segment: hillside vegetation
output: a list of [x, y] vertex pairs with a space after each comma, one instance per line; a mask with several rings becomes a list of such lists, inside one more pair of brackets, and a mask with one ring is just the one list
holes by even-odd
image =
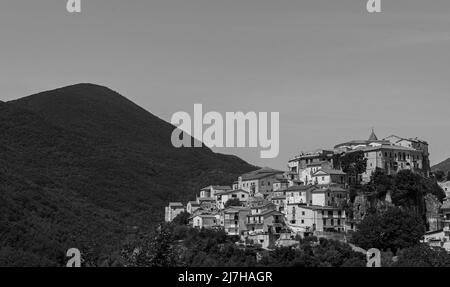
[[89, 84], [81, 84], [38, 94], [0, 105], [0, 266], [47, 265], [62, 265], [65, 261], [65, 250], [76, 246], [95, 262], [107, 259], [127, 235], [138, 230], [152, 228], [163, 219], [163, 207], [170, 201], [186, 201], [192, 198], [200, 188], [210, 184], [228, 184], [241, 174], [257, 168], [236, 157], [214, 153], [209, 148], [174, 148], [169, 140], [174, 127], [107, 88]]

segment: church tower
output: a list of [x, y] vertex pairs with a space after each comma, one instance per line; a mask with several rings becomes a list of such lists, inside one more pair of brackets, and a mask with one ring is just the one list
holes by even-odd
[[374, 128], [372, 128], [372, 132], [368, 140], [369, 141], [378, 141], [378, 137], [376, 135], [374, 131]]

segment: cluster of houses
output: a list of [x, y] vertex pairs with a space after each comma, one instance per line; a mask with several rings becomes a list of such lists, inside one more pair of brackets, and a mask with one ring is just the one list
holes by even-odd
[[437, 184], [442, 188], [446, 195], [446, 200], [441, 206], [439, 203], [439, 209], [437, 213], [436, 228], [430, 231], [425, 234], [423, 242], [427, 243], [431, 246], [441, 247], [445, 249], [450, 253], [450, 181], [442, 182]]
[[[356, 180], [363, 184], [368, 182], [375, 169], [381, 169], [390, 174], [406, 169], [428, 176], [430, 171], [428, 144], [418, 139], [404, 138], [392, 136], [379, 140], [373, 131], [368, 140], [355, 140], [337, 145], [333, 149], [302, 153], [289, 161], [287, 171], [264, 168], [241, 175], [231, 186], [218, 186], [212, 185], [201, 189], [195, 201], [190, 201], [185, 205], [178, 202], [172, 202], [165, 209], [165, 221], [170, 222], [181, 212], [189, 212], [189, 224], [198, 228], [212, 228], [223, 229], [227, 234], [239, 236], [243, 242], [257, 244], [267, 249], [271, 244], [286, 246], [296, 243], [295, 236], [316, 236], [336, 239], [345, 241], [348, 233], [355, 230], [357, 223], [346, 216], [345, 207], [349, 199], [349, 185]], [[355, 179], [343, 171], [336, 156], [361, 151], [367, 160], [366, 171]], [[444, 215], [448, 220], [442, 236], [450, 239], [450, 202], [442, 206], [444, 211], [449, 210]]]
[[306, 185], [299, 181], [297, 174], [272, 169], [266, 167], [240, 176], [232, 186], [209, 186], [202, 189], [195, 201], [190, 201], [185, 205], [174, 202], [169, 204], [166, 208], [166, 221], [171, 221], [179, 214], [186, 211], [190, 214], [189, 222], [193, 227], [202, 228], [222, 228], [227, 234], [239, 236], [243, 241], [268, 247], [272, 244], [286, 246], [295, 241], [291, 240], [297, 235], [305, 236], [323, 232], [344, 233], [350, 227], [345, 225], [345, 213], [343, 206], [347, 200], [349, 194], [342, 184], [334, 183], [332, 178], [328, 175], [321, 175], [327, 183], [315, 185]]

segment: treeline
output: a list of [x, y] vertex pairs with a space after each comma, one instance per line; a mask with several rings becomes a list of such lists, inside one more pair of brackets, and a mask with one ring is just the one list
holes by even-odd
[[280, 247], [270, 251], [264, 250], [256, 246], [244, 246], [237, 244], [240, 238], [233, 236], [228, 236], [223, 230], [197, 229], [178, 223], [163, 224], [152, 233], [137, 237], [126, 243], [122, 251], [122, 257], [125, 266], [134, 267], [253, 267], [336, 267], [352, 266], [359, 267], [365, 266], [365, 255], [352, 250], [349, 245], [333, 240], [318, 239], [314, 237], [302, 239], [298, 238], [299, 242], [299, 248]]
[[[149, 234], [141, 234], [130, 240], [125, 244], [121, 252], [121, 266], [132, 267], [366, 267], [366, 258], [365, 254], [353, 251], [350, 245], [342, 242], [313, 237], [297, 238], [299, 244], [297, 248], [291, 247], [278, 247], [270, 251], [262, 249], [256, 246], [244, 246], [237, 244], [240, 238], [233, 236], [228, 236], [223, 230], [197, 229], [187, 226], [179, 221], [175, 223], [164, 224]], [[392, 229], [391, 233], [386, 238], [380, 236], [386, 245], [371, 246], [375, 241], [376, 236], [367, 238], [367, 247], [379, 247], [382, 251], [382, 267], [450, 267], [450, 256], [443, 248], [431, 248], [424, 244], [419, 243], [417, 235], [407, 240], [408, 233], [403, 229], [396, 232]], [[399, 215], [398, 208], [388, 212], [390, 216]], [[396, 222], [400, 222], [405, 219], [404, 215]], [[360, 235], [364, 235], [367, 231], [363, 230]], [[378, 228], [373, 234], [378, 233]]]

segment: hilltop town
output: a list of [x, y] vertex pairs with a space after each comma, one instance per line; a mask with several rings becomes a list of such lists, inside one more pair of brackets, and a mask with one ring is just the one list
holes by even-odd
[[[373, 130], [368, 140], [353, 140], [339, 144], [328, 150], [322, 149], [310, 152], [303, 152], [289, 160], [286, 171], [277, 170], [267, 167], [241, 175], [230, 186], [211, 185], [201, 189], [196, 199], [185, 204], [178, 202], [171, 202], [165, 209], [165, 221], [170, 222], [180, 214], [187, 212], [189, 216], [189, 225], [195, 228], [222, 229], [229, 235], [239, 236], [242, 242], [259, 245], [263, 248], [286, 246], [294, 246], [299, 243], [294, 238], [312, 236], [346, 242], [364, 217], [353, 213], [348, 214], [348, 203], [350, 199], [350, 187], [356, 185], [364, 186], [369, 183], [377, 170], [387, 175], [394, 175], [403, 170], [408, 170], [425, 178], [431, 177], [428, 143], [417, 138], [405, 138], [393, 135], [379, 139]], [[450, 252], [450, 201], [438, 204], [434, 211], [427, 211], [427, 231], [423, 240], [433, 246], [441, 246]], [[392, 203], [391, 195], [389, 191], [383, 200], [387, 205]], [[450, 194], [446, 192], [447, 200]]]

